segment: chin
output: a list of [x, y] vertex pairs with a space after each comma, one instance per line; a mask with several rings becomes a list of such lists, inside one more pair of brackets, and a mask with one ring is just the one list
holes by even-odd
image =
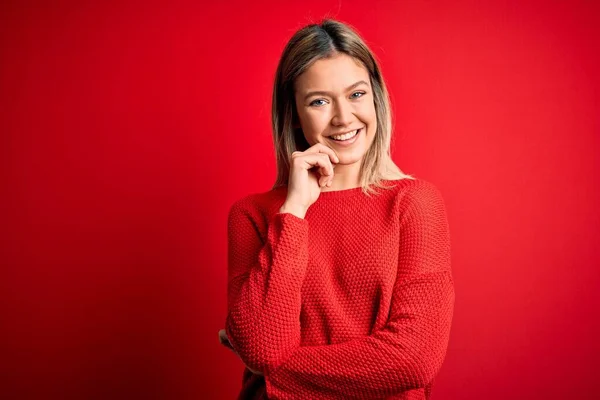
[[361, 152], [361, 154], [339, 154], [340, 162], [340, 164], [353, 164], [361, 161], [364, 157], [366, 153], [367, 152]]

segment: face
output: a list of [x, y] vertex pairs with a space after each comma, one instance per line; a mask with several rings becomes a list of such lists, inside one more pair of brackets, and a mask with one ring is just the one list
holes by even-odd
[[371, 145], [376, 131], [377, 121], [373, 95], [368, 71], [359, 61], [343, 53], [330, 58], [318, 60], [295, 80], [295, 90], [296, 109], [299, 117], [300, 126], [309, 145], [321, 143], [335, 150], [340, 160], [340, 164], [351, 164], [359, 162]]

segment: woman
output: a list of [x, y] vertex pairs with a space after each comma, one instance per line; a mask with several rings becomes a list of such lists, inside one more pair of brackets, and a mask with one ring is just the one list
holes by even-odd
[[218, 333], [221, 343], [233, 349], [246, 366], [239, 399], [429, 399], [434, 379], [444, 360], [449, 339], [455, 297], [450, 264], [450, 238], [444, 202], [435, 185], [403, 173], [390, 158], [391, 116], [387, 91], [377, 63], [362, 39], [346, 24], [326, 19], [321, 25], [312, 24], [296, 32], [284, 50], [276, 74], [273, 97], [273, 134], [277, 157], [278, 179], [270, 191], [246, 196], [233, 204], [228, 215], [228, 312], [225, 328]]

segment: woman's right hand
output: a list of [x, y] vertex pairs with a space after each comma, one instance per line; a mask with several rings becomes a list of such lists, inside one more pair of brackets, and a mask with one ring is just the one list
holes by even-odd
[[318, 199], [322, 188], [330, 186], [334, 175], [334, 164], [338, 163], [339, 159], [334, 150], [321, 143], [317, 143], [304, 151], [296, 151], [292, 153], [290, 165], [290, 174], [288, 182], [288, 188], [287, 197], [279, 212], [290, 212], [302, 218], [310, 206]]
[[[220, 343], [228, 348], [232, 351], [241, 359], [239, 355], [230, 342], [225, 329], [221, 329], [218, 333]], [[244, 363], [245, 367], [254, 374], [259, 375], [264, 375], [262, 372], [254, 370], [250, 368]]]

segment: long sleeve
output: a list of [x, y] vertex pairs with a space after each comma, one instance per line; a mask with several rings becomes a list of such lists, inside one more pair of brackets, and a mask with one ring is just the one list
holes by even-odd
[[260, 230], [257, 216], [252, 214], [244, 201], [238, 201], [231, 207], [228, 218], [228, 272], [227, 295], [228, 312], [225, 327], [229, 341], [244, 363], [251, 369], [264, 372], [268, 367], [279, 363], [290, 355], [292, 351], [300, 345], [300, 329], [301, 289], [308, 263], [308, 222], [290, 213], [277, 213], [272, 216], [267, 227]]
[[432, 382], [441, 367], [448, 346], [455, 297], [450, 265], [450, 238], [444, 203], [441, 195], [433, 185], [422, 184], [412, 187], [401, 199], [400, 227], [398, 267], [388, 322], [383, 328], [364, 337], [338, 344], [297, 348], [285, 362], [264, 376], [269, 399], [339, 399], [344, 398], [371, 399], [394, 395], [407, 390], [423, 388]]

